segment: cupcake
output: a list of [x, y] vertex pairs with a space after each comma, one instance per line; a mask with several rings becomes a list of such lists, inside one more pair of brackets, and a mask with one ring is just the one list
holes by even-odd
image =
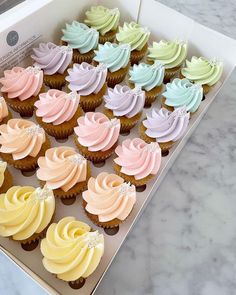
[[62, 39], [61, 37], [62, 43], [63, 45], [70, 46], [73, 50], [73, 62], [77, 63], [88, 62], [88, 63], [92, 62], [92, 60], [94, 56], [94, 49], [96, 49], [98, 45], [99, 33], [94, 29], [90, 28], [86, 25], [82, 23], [76, 22], [78, 21], [74, 21], [70, 24], [66, 24], [66, 28], [62, 30], [63, 34]]
[[178, 41], [168, 41], [162, 40], [159, 42], [153, 42], [153, 46], [148, 48], [149, 52], [147, 59], [150, 63], [154, 63], [156, 60], [160, 62], [164, 65], [165, 69], [165, 77], [164, 79], [165, 83], [169, 82], [174, 76], [178, 75], [187, 55], [187, 44], [186, 42]]
[[117, 156], [114, 160], [114, 169], [117, 175], [121, 177], [126, 181], [131, 183], [137, 187], [145, 185], [149, 181], [156, 175], [160, 167], [161, 163], [161, 150], [158, 144], [153, 142], [148, 144], [143, 140], [139, 138], [135, 138], [133, 139], [127, 139], [123, 141], [121, 145], [117, 146], [115, 152]]
[[46, 238], [41, 241], [40, 249], [43, 256], [43, 264], [46, 270], [51, 273], [56, 275], [57, 278], [64, 281], [69, 282], [71, 286], [79, 281], [88, 277], [94, 272], [99, 264], [104, 252], [104, 236], [97, 231], [91, 231], [90, 226], [80, 221], [78, 221], [73, 217], [64, 217], [57, 223], [51, 224], [46, 233]]
[[0, 194], [5, 193], [12, 185], [13, 181], [12, 176], [8, 169], [7, 168], [7, 163], [1, 160], [0, 161]]
[[107, 66], [108, 70], [107, 77], [107, 83], [109, 87], [113, 87], [117, 84], [122, 82], [124, 79], [129, 69], [130, 63], [129, 64], [130, 54], [130, 46], [126, 44], [120, 45], [114, 43], [114, 44], [107, 42], [103, 45], [99, 44], [98, 50], [96, 52], [95, 50], [94, 64], [101, 63]]
[[78, 92], [80, 95], [80, 105], [85, 112], [94, 111], [102, 103], [104, 94], [106, 93], [107, 87], [106, 82], [107, 72], [107, 68], [104, 64], [100, 64], [96, 67], [85, 62], [81, 64], [73, 64], [73, 68], [68, 70], [69, 76], [66, 77], [66, 81], [68, 82], [68, 86], [69, 90]]
[[96, 29], [99, 33], [99, 42], [100, 44], [104, 44], [106, 42], [113, 42], [118, 28], [120, 17], [120, 13], [118, 9], [119, 8], [110, 9], [103, 6], [92, 6], [90, 10], [85, 13], [87, 18], [83, 21], [90, 27]]
[[52, 190], [46, 188], [35, 188], [31, 186], [13, 186], [5, 193], [0, 195], [0, 237], [8, 237], [23, 244], [30, 244], [38, 240], [44, 236], [47, 228], [52, 221], [55, 209], [55, 199]]
[[50, 42], [46, 43], [40, 43], [38, 48], [33, 49], [34, 54], [30, 57], [36, 62], [33, 64], [43, 70], [44, 74], [44, 84], [51, 88], [61, 89], [66, 83], [65, 78], [67, 74], [67, 70], [71, 63], [72, 62], [73, 52], [72, 48], [68, 46], [58, 46]]
[[204, 93], [205, 94], [206, 94], [210, 91], [211, 87], [215, 85], [220, 79], [223, 72], [223, 63], [214, 59], [215, 60], [210, 60], [206, 58], [202, 57], [196, 58], [198, 57], [193, 56], [190, 61], [186, 60], [186, 65], [181, 71], [182, 76], [188, 79], [192, 82], [202, 85]]
[[120, 129], [120, 121], [116, 119], [109, 120], [104, 114], [97, 112], [88, 112], [82, 117], [78, 118], [78, 127], [75, 127], [75, 143], [79, 150], [82, 155], [89, 160], [93, 161], [95, 163], [101, 162], [111, 156], [114, 151], [118, 141]]
[[147, 52], [148, 46], [148, 42], [150, 35], [150, 31], [145, 27], [146, 28], [141, 27], [138, 23], [132, 21], [132, 22], [128, 23], [124, 23], [123, 27], [119, 27], [119, 31], [116, 35], [116, 37], [117, 41], [121, 44], [129, 44], [131, 47], [131, 55], [130, 57], [131, 61], [131, 65], [136, 64], [144, 57]]
[[55, 89], [50, 89], [48, 92], [40, 94], [39, 99], [35, 104], [36, 109], [35, 114], [36, 119], [39, 125], [44, 128], [47, 133], [57, 139], [64, 139], [69, 137], [73, 132], [74, 127], [77, 125], [77, 119], [83, 114], [82, 110], [79, 106], [79, 96], [76, 92], [66, 93], [62, 91]]
[[37, 99], [39, 94], [44, 91], [43, 80], [43, 72], [37, 67], [29, 67], [25, 68], [19, 67], [14, 67], [10, 70], [4, 71], [4, 77], [0, 79], [0, 83], [2, 84], [1, 91], [7, 103], [14, 111], [19, 113], [21, 116], [25, 116], [29, 117], [33, 115], [34, 104]]
[[195, 84], [191, 83], [188, 79], [183, 79], [175, 78], [172, 82], [167, 84], [166, 87], [166, 91], [161, 95], [163, 96], [162, 101], [162, 106], [166, 108], [171, 111], [172, 111], [176, 108], [182, 107], [185, 106], [187, 111], [188, 112], [192, 113], [196, 112], [199, 107], [203, 97], [203, 89], [201, 85], [199, 84]]
[[158, 142], [161, 148], [163, 155], [168, 154], [169, 149], [180, 139], [185, 135], [189, 122], [190, 115], [187, 111], [186, 106], [178, 108], [171, 112], [164, 108], [158, 110], [154, 108], [147, 114], [147, 118], [141, 123], [140, 128], [140, 137], [148, 143], [154, 142]]
[[135, 88], [131, 90], [128, 86], [124, 85], [124, 86], [117, 84], [114, 89], [112, 88], [108, 88], [108, 95], [104, 96], [105, 104], [104, 114], [110, 119], [117, 118], [120, 120], [121, 128], [121, 132], [127, 132], [133, 128], [139, 120], [141, 118], [142, 112], [144, 106], [145, 98], [145, 93], [139, 88]]
[[121, 223], [125, 221], [130, 214], [136, 201], [136, 193], [135, 186], [125, 182], [123, 178], [115, 174], [110, 174], [106, 172], [102, 172], [95, 178], [91, 177], [88, 182], [88, 190], [82, 193], [83, 199], [83, 205], [86, 213], [93, 223], [104, 228], [110, 228], [117, 227]]
[[38, 158], [38, 164], [39, 168], [37, 171], [37, 177], [41, 182], [44, 187], [45, 183], [48, 188], [52, 189], [55, 196], [61, 198], [71, 198], [76, 196], [87, 188], [87, 182], [91, 175], [91, 171], [90, 166], [85, 158], [76, 152], [74, 148], [65, 146], [51, 148], [46, 151], [45, 156]]
[[0, 124], [5, 124], [9, 121], [8, 120], [12, 118], [12, 115], [10, 111], [9, 111], [5, 100], [4, 97], [0, 96]]
[[34, 171], [37, 167], [37, 161], [40, 156], [44, 155], [45, 151], [50, 148], [50, 144], [49, 140], [45, 135], [45, 131], [33, 122], [28, 120], [20, 119], [10, 119], [6, 124], [0, 125], [0, 157], [9, 164], [22, 171]]
[[135, 87], [139, 87], [145, 91], [145, 107], [150, 107], [153, 102], [154, 102], [158, 94], [162, 91], [164, 75], [165, 70], [162, 64], [157, 61], [155, 61], [153, 65], [142, 63], [133, 66], [133, 67], [129, 72], [130, 77], [129, 79], [129, 83], [132, 88]]

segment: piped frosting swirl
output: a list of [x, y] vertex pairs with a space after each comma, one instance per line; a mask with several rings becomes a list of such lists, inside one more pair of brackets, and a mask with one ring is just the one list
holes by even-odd
[[4, 98], [0, 96], [0, 124], [3, 120], [3, 119], [7, 117], [9, 113], [8, 108], [6, 102]]
[[1, 188], [4, 182], [5, 176], [5, 172], [7, 168], [7, 163], [1, 160], [0, 161], [0, 186]]

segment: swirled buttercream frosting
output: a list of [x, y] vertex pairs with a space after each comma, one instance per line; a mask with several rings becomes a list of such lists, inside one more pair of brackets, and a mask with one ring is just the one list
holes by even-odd
[[0, 124], [3, 120], [3, 119], [7, 117], [9, 113], [8, 108], [6, 102], [4, 98], [0, 96]]
[[7, 163], [1, 160], [0, 161], [0, 186], [1, 188], [4, 182], [5, 176], [5, 172], [7, 168]]

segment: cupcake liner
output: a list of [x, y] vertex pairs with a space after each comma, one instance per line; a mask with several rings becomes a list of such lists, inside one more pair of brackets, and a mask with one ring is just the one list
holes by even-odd
[[121, 172], [121, 166], [115, 163], [113, 167], [116, 174], [121, 177], [127, 182], [129, 182], [137, 187], [143, 186], [144, 185], [148, 183], [155, 175], [150, 174], [144, 178], [136, 180], [134, 176], [127, 175]]
[[84, 114], [81, 108], [79, 106], [76, 112], [72, 118], [68, 121], [58, 125], [54, 125], [51, 123], [47, 123], [43, 122], [42, 118], [37, 116], [35, 110], [35, 116], [36, 120], [40, 126], [44, 129], [47, 134], [52, 136], [57, 139], [63, 139], [67, 138], [74, 132], [74, 128], [77, 124], [77, 119]]
[[211, 89], [211, 86], [210, 86], [206, 84], [201, 86], [203, 87], [203, 90], [204, 96], [205, 94], [206, 96], [207, 92], [208, 94]]
[[99, 44], [103, 44], [107, 42], [109, 42], [113, 43], [115, 40], [116, 34], [118, 30], [118, 27], [117, 29], [106, 33], [105, 35], [101, 35], [99, 32]]
[[147, 52], [148, 48], [148, 44], [146, 43], [142, 49], [140, 51], [136, 50], [131, 51], [130, 62], [131, 60], [131, 65], [139, 63], [140, 60], [142, 60]]
[[0, 123], [2, 125], [3, 124], [7, 124], [7, 123], [11, 118], [12, 120], [12, 112], [11, 114], [10, 110], [8, 110], [8, 116], [4, 118], [3, 119]]
[[13, 183], [13, 178], [11, 174], [8, 169], [6, 169], [4, 175], [4, 181], [1, 187], [0, 188], [0, 194], [7, 192], [9, 188], [10, 189], [12, 187]]
[[114, 116], [113, 111], [110, 110], [106, 108], [105, 107], [103, 113], [110, 119], [116, 118], [120, 120], [121, 126], [120, 132], [127, 132], [131, 130], [137, 123], [140, 119], [142, 115], [142, 112], [139, 112], [138, 114], [131, 118], [128, 118], [124, 116], [119, 116], [121, 117]]
[[93, 162], [94, 163], [98, 163], [103, 161], [110, 157], [113, 153], [118, 143], [118, 140], [109, 150], [103, 151], [99, 151], [93, 152], [88, 150], [88, 148], [83, 146], [79, 143], [76, 134], [74, 137], [74, 142], [78, 149], [81, 154], [82, 155], [87, 159]]
[[179, 75], [181, 67], [180, 65], [179, 67], [177, 67], [170, 69], [165, 69], [164, 84], [165, 82], [165, 84], [170, 82], [170, 80]]
[[[66, 81], [65, 79], [68, 74], [67, 73], [67, 68], [63, 74], [56, 73], [52, 75], [45, 75], [44, 73], [44, 84], [50, 88], [52, 89], [56, 89], [61, 90], [64, 85], [65, 87]], [[68, 69], [70, 67], [69, 65]]]
[[96, 225], [103, 228], [112, 228], [116, 227], [123, 222], [123, 221], [117, 218], [107, 222], [100, 222], [98, 216], [99, 215], [94, 215], [88, 212], [86, 209], [87, 202], [84, 199], [82, 204], [85, 212], [89, 219]]
[[[85, 181], [81, 182], [78, 183], [69, 190], [66, 192], [65, 192], [61, 189], [54, 189], [53, 192], [55, 197], [62, 199], [68, 199], [73, 198], [77, 196], [81, 193], [87, 189], [87, 185], [88, 181], [91, 176], [91, 168], [89, 163], [87, 163], [87, 176]], [[47, 183], [44, 181], [40, 181], [40, 186], [43, 187]]]
[[11, 165], [17, 169], [27, 172], [34, 171], [38, 166], [37, 162], [39, 157], [44, 156], [45, 153], [47, 149], [49, 149], [51, 146], [50, 142], [47, 136], [46, 135], [46, 140], [44, 144], [42, 146], [40, 151], [36, 157], [27, 156], [26, 158], [18, 160], [14, 160], [11, 154], [4, 153], [0, 153], [0, 157], [6, 162], [10, 165]]
[[161, 105], [162, 107], [167, 109], [168, 110], [172, 112], [173, 110], [174, 112], [174, 107], [166, 105], [165, 103], [166, 99], [167, 98], [163, 97], [161, 99]]
[[31, 98], [21, 101], [17, 98], [8, 98], [7, 93], [3, 93], [3, 95], [7, 104], [11, 107], [11, 109], [18, 113], [22, 116], [26, 117], [30, 117], [33, 115], [34, 107], [35, 102], [38, 100], [39, 96], [39, 94], [45, 92], [45, 88], [43, 85], [38, 95], [34, 97], [33, 95]]
[[[91, 63], [95, 54], [94, 51], [95, 50], [92, 50], [86, 53], [82, 54], [80, 53], [78, 49], [73, 49], [73, 62], [76, 63], [81, 64], [83, 62]], [[68, 46], [68, 43], [64, 41], [61, 40], [61, 45]]]

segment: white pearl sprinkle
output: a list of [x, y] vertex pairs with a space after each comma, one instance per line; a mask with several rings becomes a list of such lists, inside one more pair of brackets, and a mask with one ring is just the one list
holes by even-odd
[[119, 13], [119, 9], [118, 8], [114, 8], [110, 10], [110, 14], [113, 15], [118, 14]]
[[43, 187], [45, 188], [39, 188], [41, 187], [36, 188], [35, 193], [36, 200], [37, 199], [41, 201], [45, 200], [46, 199], [52, 195], [52, 190], [51, 190], [45, 186]]
[[107, 70], [107, 66], [105, 64], [101, 63], [99, 64], [97, 65], [99, 66], [95, 67], [96, 72], [97, 71], [98, 72], [102, 72], [106, 70]]
[[40, 67], [36, 66], [30, 66], [28, 67], [24, 70], [28, 73], [35, 74], [36, 75], [41, 71]]
[[74, 91], [71, 92], [66, 94], [66, 97], [72, 100], [75, 100], [78, 96], [76, 92]]
[[116, 118], [111, 119], [109, 122], [107, 122], [109, 128], [112, 128], [117, 126], [118, 124], [119, 126], [119, 120]]
[[145, 147], [147, 151], [151, 152], [152, 153], [156, 151], [157, 151], [157, 150], [159, 147], [157, 143], [155, 142], [153, 142], [149, 144]]
[[130, 50], [131, 48], [132, 47], [128, 44], [121, 44], [120, 47], [121, 49], [126, 50]]
[[69, 162], [71, 162], [77, 165], [81, 165], [85, 160], [86, 162], [86, 160], [83, 156], [79, 154], [74, 154], [76, 155], [73, 155], [67, 158]]
[[119, 191], [120, 194], [129, 194], [135, 191], [135, 189], [133, 185], [132, 186], [130, 182], [127, 183], [125, 182], [121, 184]]
[[71, 53], [72, 52], [72, 48], [69, 46], [61, 46], [60, 49], [62, 53]]
[[29, 127], [25, 129], [26, 133], [33, 136], [37, 134], [43, 133], [43, 129], [38, 125], [34, 125], [36, 126]]
[[94, 231], [96, 232], [89, 232], [88, 235], [88, 248], [91, 249], [96, 247], [100, 242], [100, 236], [98, 232], [99, 231]]

